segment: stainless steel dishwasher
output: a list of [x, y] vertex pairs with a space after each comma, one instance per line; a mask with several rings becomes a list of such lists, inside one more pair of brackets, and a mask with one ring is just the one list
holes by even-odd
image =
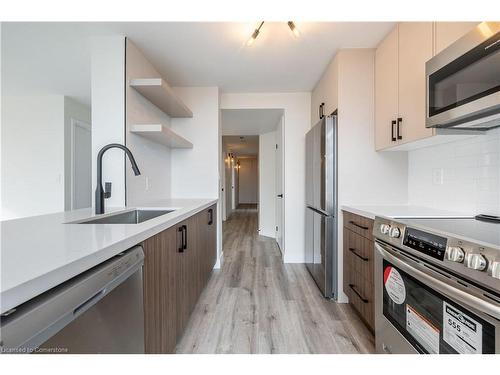
[[144, 353], [144, 324], [142, 271], [144, 260], [143, 247], [137, 246], [118, 255], [6, 313], [1, 317], [0, 350], [4, 353]]

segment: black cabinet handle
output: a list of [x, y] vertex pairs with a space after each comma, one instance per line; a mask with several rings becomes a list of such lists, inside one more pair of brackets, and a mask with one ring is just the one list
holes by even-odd
[[279, 198], [283, 198], [283, 194], [278, 194], [277, 197]]
[[181, 226], [183, 227], [183, 250], [186, 250], [187, 248], [187, 226], [185, 225]]
[[321, 120], [324, 116], [324, 107], [325, 103], [321, 103], [319, 107], [319, 117]]
[[178, 229], [178, 233], [179, 232], [181, 237], [180, 246], [178, 248], [178, 252], [184, 252], [184, 226], [180, 226]]
[[212, 225], [213, 223], [213, 209], [209, 209], [208, 211], [209, 217], [208, 225]]
[[365, 257], [361, 255], [356, 252], [356, 249], [352, 248], [349, 248], [349, 252], [350, 251], [355, 255], [364, 261], [367, 262], [369, 261], [369, 258]]
[[394, 130], [396, 129], [394, 129], [396, 125], [396, 120], [392, 120], [391, 123], [391, 139], [394, 143], [396, 140], [395, 132]]
[[402, 118], [400, 117], [398, 118], [397, 119], [397, 139], [402, 139], [401, 132], [400, 134], [400, 129], [402, 122]]
[[350, 222], [349, 220], [349, 223], [355, 226], [364, 230], [368, 230], [369, 228], [365, 226], [363, 226], [351, 220]]
[[369, 301], [369, 300], [363, 297], [356, 289], [354, 284], [349, 284], [349, 286], [354, 293], [360, 298], [363, 303], [368, 303]]

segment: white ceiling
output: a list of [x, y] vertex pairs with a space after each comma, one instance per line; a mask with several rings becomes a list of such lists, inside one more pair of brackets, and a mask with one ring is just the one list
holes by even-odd
[[253, 156], [258, 155], [259, 147], [259, 136], [223, 136], [223, 144], [226, 151], [234, 153], [236, 157]]
[[267, 133], [275, 130], [280, 119], [283, 113], [283, 109], [226, 109], [221, 111], [221, 119], [222, 135], [257, 135]]
[[258, 23], [174, 22], [142, 23], [138, 22], [102, 23], [91, 22], [87, 23], [2, 23], [2, 64], [3, 88], [9, 93], [32, 91], [47, 92], [67, 95], [86, 103], [90, 103], [90, 36], [116, 34], [126, 35], [138, 46], [168, 81], [175, 86], [219, 86], [223, 92], [286, 92], [311, 91], [330, 60], [339, 48], [366, 48], [375, 47], [391, 28], [393, 23], [379, 22], [296, 23], [301, 33], [300, 38], [294, 38], [285, 22], [265, 23], [254, 45], [248, 48], [245, 43]]

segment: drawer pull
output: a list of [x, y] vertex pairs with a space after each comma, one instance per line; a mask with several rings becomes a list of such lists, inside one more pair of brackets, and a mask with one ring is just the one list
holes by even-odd
[[368, 303], [369, 301], [369, 300], [363, 297], [356, 289], [354, 284], [349, 284], [349, 286], [354, 293], [360, 298], [363, 303]]
[[349, 248], [349, 252], [350, 251], [356, 256], [366, 262], [370, 261], [368, 257], [365, 257], [361, 255], [356, 252], [356, 249], [352, 248]]
[[351, 220], [350, 222], [349, 220], [349, 223], [355, 226], [364, 230], [368, 230], [369, 228], [365, 226], [363, 226]]

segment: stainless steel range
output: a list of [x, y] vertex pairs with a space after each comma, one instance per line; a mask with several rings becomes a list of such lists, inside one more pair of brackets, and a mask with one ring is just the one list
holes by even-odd
[[374, 224], [375, 248], [375, 328], [377, 353], [500, 353], [500, 223], [473, 219], [417, 219], [397, 220], [377, 217]]

